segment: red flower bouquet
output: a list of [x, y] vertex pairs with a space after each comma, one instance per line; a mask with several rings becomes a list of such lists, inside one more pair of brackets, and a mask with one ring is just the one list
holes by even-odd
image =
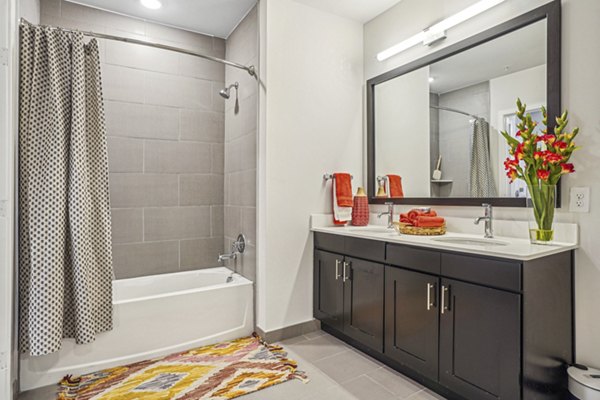
[[520, 121], [517, 127], [516, 139], [505, 131], [501, 133], [508, 143], [510, 156], [505, 160], [504, 164], [507, 175], [511, 182], [519, 178], [526, 182], [530, 195], [537, 229], [530, 229], [530, 235], [533, 243], [547, 243], [553, 241], [553, 231], [552, 226], [554, 215], [555, 206], [556, 186], [561, 176], [575, 172], [573, 164], [569, 162], [574, 151], [578, 149], [573, 141], [579, 132], [579, 128], [575, 128], [570, 133], [566, 129], [568, 122], [568, 111], [564, 112], [561, 116], [556, 118], [556, 125], [553, 133], [548, 133], [547, 124], [547, 111], [542, 106], [543, 122], [544, 127], [541, 136], [534, 132], [537, 125], [532, 119], [530, 114], [526, 114], [526, 105], [517, 99], [517, 117]]

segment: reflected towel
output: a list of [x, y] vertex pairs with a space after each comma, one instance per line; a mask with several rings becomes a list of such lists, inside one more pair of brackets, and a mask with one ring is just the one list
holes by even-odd
[[343, 225], [350, 221], [352, 217], [352, 207], [353, 201], [352, 196], [351, 175], [347, 173], [333, 173], [332, 185], [334, 224], [339, 225]]
[[386, 193], [388, 193], [388, 197], [393, 198], [403, 198], [404, 196], [402, 184], [402, 178], [398, 175], [387, 174], [386, 183]]

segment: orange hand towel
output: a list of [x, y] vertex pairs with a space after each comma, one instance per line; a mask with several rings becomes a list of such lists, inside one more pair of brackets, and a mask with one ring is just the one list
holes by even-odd
[[389, 191], [388, 189], [389, 197], [392, 198], [403, 198], [404, 196], [402, 184], [402, 178], [398, 175], [393, 175], [389, 174], [387, 175], [387, 179], [389, 186]]
[[433, 210], [428, 211], [430, 212], [425, 212], [421, 210], [417, 209], [412, 209], [407, 213], [408, 218], [414, 226], [417, 217], [421, 216], [436, 217], [437, 213]]
[[424, 216], [422, 215], [417, 217], [414, 223], [415, 227], [424, 227], [422, 228], [429, 227], [442, 227], [445, 223], [445, 219], [441, 217], [433, 216]]
[[410, 224], [411, 222], [409, 216], [408, 218], [408, 213], [401, 213], [400, 216], [400, 221], [401, 223], [405, 223]]
[[333, 173], [333, 186], [332, 191], [333, 197], [332, 201], [334, 225], [344, 225], [351, 220], [351, 215], [353, 202], [351, 182], [351, 175], [347, 173]]

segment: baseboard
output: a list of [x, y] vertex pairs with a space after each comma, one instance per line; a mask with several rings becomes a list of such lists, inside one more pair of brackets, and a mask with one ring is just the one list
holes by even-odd
[[266, 332], [258, 326], [256, 328], [257, 333], [265, 340], [268, 342], [276, 342], [306, 334], [319, 330], [321, 329], [321, 325], [319, 320], [314, 319], [312, 320], [282, 328]]

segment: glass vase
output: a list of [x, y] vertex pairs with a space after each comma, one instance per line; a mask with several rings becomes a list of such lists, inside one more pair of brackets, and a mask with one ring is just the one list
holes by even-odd
[[556, 204], [556, 196], [557, 190], [556, 185], [551, 185], [547, 184], [543, 181], [538, 181], [533, 184], [528, 186], [527, 206], [529, 210], [529, 236], [532, 244], [548, 245], [553, 243], [554, 235], [553, 223]]

